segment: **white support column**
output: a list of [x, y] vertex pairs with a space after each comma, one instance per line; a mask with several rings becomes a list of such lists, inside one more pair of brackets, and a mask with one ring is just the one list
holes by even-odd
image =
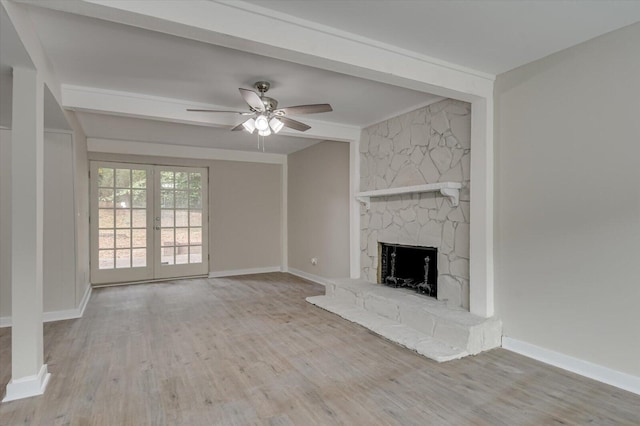
[[358, 136], [358, 139], [350, 142], [350, 157], [349, 161], [350, 191], [349, 195], [350, 215], [350, 278], [355, 279], [360, 278], [360, 237], [360, 203], [355, 196], [360, 190], [360, 154], [359, 150], [360, 140]]
[[288, 157], [285, 156], [284, 161], [282, 164], [281, 181], [281, 272], [288, 272]]
[[471, 103], [472, 107], [471, 116], [471, 161], [470, 224], [470, 312], [476, 315], [484, 317], [490, 317], [494, 315], [494, 280], [493, 257], [493, 197], [494, 193], [493, 174], [493, 99], [489, 97], [476, 99]]
[[12, 379], [7, 385], [4, 402], [43, 394], [50, 376], [43, 361], [43, 174], [43, 121], [44, 84], [34, 69], [14, 68], [13, 73], [12, 170], [12, 249]]

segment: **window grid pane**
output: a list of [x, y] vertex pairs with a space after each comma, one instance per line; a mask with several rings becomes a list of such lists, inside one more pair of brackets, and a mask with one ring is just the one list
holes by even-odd
[[121, 269], [147, 266], [147, 229], [147, 170], [134, 170], [127, 168], [119, 168], [99, 167], [98, 172], [98, 216], [97, 220], [98, 234], [98, 269]]

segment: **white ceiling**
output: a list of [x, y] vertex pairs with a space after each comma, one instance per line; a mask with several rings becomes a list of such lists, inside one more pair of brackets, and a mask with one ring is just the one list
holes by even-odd
[[[327, 102], [332, 104], [334, 112], [296, 118], [303, 122], [307, 119], [336, 124], [363, 127], [440, 99], [426, 93], [214, 45], [114, 22], [47, 9], [51, 1], [27, 6], [36, 31], [61, 83], [65, 84], [171, 98], [196, 104], [214, 104], [228, 109], [245, 110], [246, 106], [238, 94], [237, 87], [250, 88], [255, 81], [266, 79], [273, 83], [268, 95], [280, 100], [280, 106]], [[460, 1], [352, 0], [330, 1], [298, 0], [250, 0], [246, 2], [229, 2], [243, 8], [251, 5], [258, 14], [265, 7], [293, 16], [302, 24], [303, 18], [325, 27], [328, 33], [340, 30], [490, 74], [497, 74], [594, 37], [640, 20], [640, 1]], [[80, 122], [89, 137], [202, 146], [229, 149], [253, 150], [257, 142], [255, 136], [200, 125], [167, 123], [130, 117], [79, 112]], [[9, 67], [29, 60], [15, 33], [7, 32], [7, 18], [2, 10], [0, 73]], [[320, 141], [281, 135], [271, 138], [270, 152], [289, 153]], [[99, 16], [110, 19], [107, 5]], [[2, 78], [0, 89], [6, 86], [7, 78]]]
[[473, 69], [496, 75], [611, 31], [640, 21], [640, 1], [630, 0], [463, 0], [436, 1], [418, 0], [351, 0], [329, 1], [305, 0], [247, 0], [246, 2], [355, 34]]

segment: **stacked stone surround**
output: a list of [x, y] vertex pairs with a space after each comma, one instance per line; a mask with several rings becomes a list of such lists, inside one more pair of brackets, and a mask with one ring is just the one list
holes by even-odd
[[470, 144], [471, 108], [469, 103], [447, 99], [371, 126], [362, 131], [360, 146], [360, 191], [364, 191], [450, 181], [462, 183], [459, 207], [452, 207], [450, 200], [437, 193], [428, 193], [372, 198], [370, 210], [361, 206], [361, 277], [372, 283], [378, 282], [378, 242], [434, 247], [438, 248], [438, 300], [446, 300], [449, 306], [469, 307], [469, 228]]

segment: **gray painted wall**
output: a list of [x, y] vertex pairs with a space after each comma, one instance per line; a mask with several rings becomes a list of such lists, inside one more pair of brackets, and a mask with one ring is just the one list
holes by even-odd
[[213, 272], [270, 267], [279, 267], [281, 263], [281, 228], [282, 166], [278, 164], [267, 164], [246, 162], [171, 158], [154, 156], [124, 155], [90, 152], [88, 157], [92, 160], [127, 162], [149, 164], [203, 167], [209, 168], [209, 250], [210, 256], [209, 271]]
[[76, 307], [76, 238], [74, 214], [74, 188], [72, 135], [65, 133], [44, 133], [44, 212], [43, 225], [44, 229], [43, 250], [44, 271], [43, 284], [43, 308], [45, 312], [68, 310]]
[[[83, 204], [87, 202], [88, 195], [80, 191], [74, 195], [75, 182], [74, 173], [78, 166], [75, 162], [79, 156], [74, 155], [74, 150], [82, 153], [82, 144], [79, 148], [74, 145], [74, 139], [70, 133], [44, 132], [44, 181], [44, 260], [43, 305], [44, 312], [67, 311], [78, 307], [85, 293], [88, 281], [83, 279], [88, 268], [88, 257], [85, 264], [81, 255], [76, 256], [76, 247], [87, 247], [78, 243], [87, 233], [76, 226], [82, 218]], [[0, 128], [0, 317], [7, 318], [11, 316], [11, 154], [10, 148], [11, 130]], [[79, 135], [75, 140], [79, 139], [81, 145], [83, 136]], [[76, 208], [79, 214], [75, 216]]]
[[[326, 278], [349, 277], [349, 143], [325, 141], [289, 155], [288, 160], [288, 251], [289, 267]], [[310, 260], [314, 257], [318, 258], [318, 265], [312, 265]]]
[[640, 191], [637, 186], [640, 181], [640, 23], [600, 37], [498, 76], [496, 83], [496, 232], [495, 237], [496, 311], [503, 321], [506, 336], [640, 377]]
[[281, 205], [282, 190], [281, 165], [223, 161], [214, 161], [210, 171], [210, 185], [211, 271], [221, 271], [269, 267], [277, 267], [281, 265]]

